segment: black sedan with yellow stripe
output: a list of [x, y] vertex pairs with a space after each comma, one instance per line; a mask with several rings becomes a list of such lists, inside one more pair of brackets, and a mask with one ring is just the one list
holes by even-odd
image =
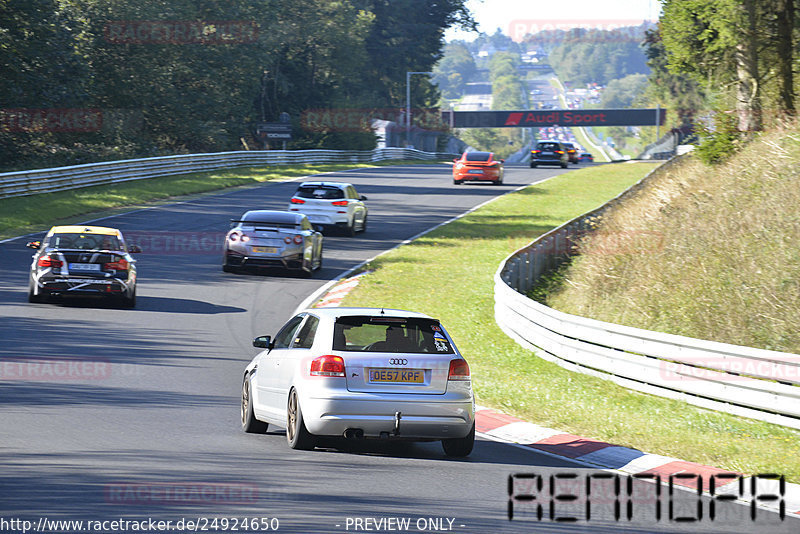
[[130, 254], [142, 251], [138, 246], [126, 244], [121, 232], [117, 229], [97, 226], [54, 226], [41, 241], [28, 242], [27, 246], [36, 250], [30, 269], [28, 301], [33, 302], [44, 302], [51, 296], [95, 296], [115, 299], [128, 308], [136, 305], [136, 262]]

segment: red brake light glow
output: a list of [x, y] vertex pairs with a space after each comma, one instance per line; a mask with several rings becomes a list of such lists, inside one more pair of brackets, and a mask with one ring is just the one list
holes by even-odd
[[336, 201], [332, 202], [332, 205], [335, 206], [346, 206], [348, 205], [348, 201], [346, 200], [342, 200], [344, 201]]
[[311, 361], [310, 376], [318, 376], [341, 377], [345, 377], [345, 367], [343, 358], [341, 356], [331, 355], [323, 355], [325, 356], [320, 356]]
[[62, 266], [63, 262], [59, 260], [55, 259], [48, 255], [45, 255], [40, 258], [36, 264], [40, 267], [47, 267], [58, 268]]
[[124, 258], [120, 258], [120, 259], [114, 262], [106, 263], [103, 266], [105, 270], [120, 270], [124, 271], [129, 269], [129, 264]]
[[306, 201], [298, 198], [294, 198], [294, 197], [290, 199], [290, 203], [295, 204], [304, 204], [305, 202]]
[[448, 381], [453, 380], [470, 380], [470, 371], [468, 363], [462, 359], [454, 359], [450, 361], [449, 373], [448, 376]]

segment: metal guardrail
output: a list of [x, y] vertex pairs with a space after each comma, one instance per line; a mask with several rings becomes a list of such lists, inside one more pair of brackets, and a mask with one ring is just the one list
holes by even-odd
[[536, 351], [538, 356], [571, 370], [599, 377], [635, 390], [684, 401], [707, 408], [800, 429], [800, 355], [720, 343], [623, 326], [568, 314], [550, 308], [525, 296], [539, 277], [560, 265], [575, 249], [576, 240], [591, 230], [595, 218], [645, 185], [652, 177], [670, 167], [678, 158], [673, 158], [612, 201], [545, 234], [508, 257], [495, 273], [495, 320], [502, 330], [523, 346]]
[[284, 165], [310, 163], [348, 163], [371, 162], [393, 159], [420, 159], [425, 160], [452, 159], [456, 154], [430, 153], [408, 148], [383, 148], [368, 151], [314, 150], [286, 151], [247, 151], [169, 156], [106, 162], [37, 170], [0, 173], [0, 198], [5, 198], [53, 192], [155, 177], [209, 171], [245, 166]]

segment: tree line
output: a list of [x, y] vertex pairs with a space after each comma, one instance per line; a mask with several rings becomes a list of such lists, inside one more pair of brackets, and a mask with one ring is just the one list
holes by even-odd
[[[254, 144], [254, 125], [259, 122], [277, 122], [283, 112], [290, 116], [296, 133], [291, 148], [372, 148], [376, 142], [373, 133], [334, 127], [324, 131], [303, 131], [300, 122], [304, 110], [326, 108], [391, 109], [404, 107], [406, 71], [430, 71], [441, 55], [444, 30], [454, 24], [467, 28], [475, 26], [462, 0], [173, 0], [0, 0], [0, 151], [4, 168], [77, 163], [113, 158], [171, 153], [235, 150]], [[434, 106], [440, 95], [423, 77], [414, 77], [412, 100], [415, 107]], [[101, 121], [69, 120], [69, 109], [101, 114]]]

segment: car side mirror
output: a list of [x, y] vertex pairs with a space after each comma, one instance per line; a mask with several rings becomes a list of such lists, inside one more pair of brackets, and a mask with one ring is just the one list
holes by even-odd
[[252, 345], [257, 348], [272, 349], [274, 345], [271, 339], [271, 336], [267, 335], [268, 336], [259, 336], [254, 339]]
[[34, 249], [39, 249], [41, 246], [41, 242], [39, 241], [31, 241], [33, 242], [28, 242], [26, 245], [26, 247]]
[[142, 251], [141, 247], [140, 247], [137, 245], [130, 245], [128, 248], [128, 252], [131, 253], [141, 253]]
[[365, 201], [369, 199], [364, 195], [360, 195], [360, 197], [359, 197], [361, 201]]

